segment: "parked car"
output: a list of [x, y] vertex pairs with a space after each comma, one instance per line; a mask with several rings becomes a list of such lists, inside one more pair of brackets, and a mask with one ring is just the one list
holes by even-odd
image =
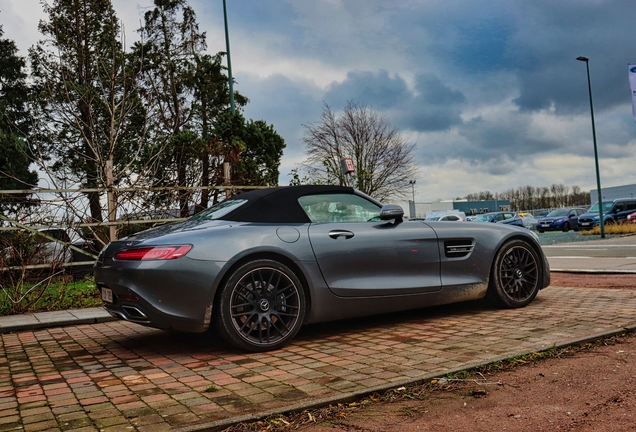
[[522, 307], [532, 302], [539, 290], [548, 286], [550, 281], [549, 265], [534, 233], [501, 224], [452, 224], [434, 221], [403, 222], [404, 212], [398, 205], [383, 205], [365, 194], [348, 187], [320, 185], [306, 185], [255, 190], [229, 198], [182, 222], [164, 225], [111, 242], [100, 253], [94, 269], [95, 279], [107, 311], [118, 318], [153, 327], [203, 333], [212, 325], [213, 334], [244, 350], [261, 351], [279, 348], [290, 342], [303, 324], [328, 321], [478, 299], [486, 296], [498, 305], [508, 308]]
[[627, 216], [627, 222], [634, 223], [636, 223], [636, 212], [634, 212]]
[[[0, 266], [8, 266], [49, 265], [64, 266], [65, 271], [76, 277], [83, 277], [91, 272], [94, 258], [89, 255], [78, 250], [79, 249], [87, 253], [91, 248], [90, 242], [85, 239], [74, 229], [52, 227], [48, 228], [42, 228], [35, 231], [25, 230], [15, 231], [3, 238], [0, 242]], [[73, 263], [87, 262], [87, 265], [77, 265]]]
[[479, 215], [471, 221], [476, 222], [487, 222], [507, 224], [522, 227], [524, 227], [523, 220], [516, 213], [512, 212], [492, 212]]
[[440, 216], [429, 218], [425, 220], [432, 221], [465, 221], [465, 217], [464, 219], [460, 214], [456, 214], [453, 213]]
[[555, 209], [546, 216], [539, 219], [537, 225], [537, 230], [541, 233], [545, 231], [553, 231], [557, 230], [567, 232], [571, 229], [578, 231], [578, 223], [579, 215], [585, 214], [586, 210], [582, 208], [563, 208], [559, 209]]
[[524, 213], [523, 217], [522, 215], [523, 214], [519, 213], [518, 214], [522, 219], [523, 224], [525, 228], [532, 230], [535, 230], [537, 227], [538, 220], [528, 213]]
[[[602, 206], [604, 224], [609, 225], [615, 223], [619, 223], [627, 221], [627, 216], [636, 211], [636, 198], [622, 198], [611, 201], [604, 201]], [[579, 216], [578, 221], [578, 225], [579, 229], [590, 229], [600, 224], [600, 220], [599, 203], [597, 202], [585, 213]]]

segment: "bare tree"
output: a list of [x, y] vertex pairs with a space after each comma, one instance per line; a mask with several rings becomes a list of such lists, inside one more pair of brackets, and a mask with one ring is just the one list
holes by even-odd
[[[384, 200], [390, 197], [406, 197], [410, 191], [409, 182], [417, 177], [418, 171], [413, 161], [413, 152], [414, 144], [407, 143], [398, 130], [392, 126], [385, 116], [368, 107], [349, 102], [341, 113], [336, 113], [325, 103], [320, 122], [312, 125], [305, 125], [305, 133], [303, 140], [306, 146], [307, 157], [304, 164], [311, 182], [319, 183], [351, 185], [359, 190], [380, 200]], [[352, 158], [356, 170], [348, 180], [341, 169], [342, 158]]]

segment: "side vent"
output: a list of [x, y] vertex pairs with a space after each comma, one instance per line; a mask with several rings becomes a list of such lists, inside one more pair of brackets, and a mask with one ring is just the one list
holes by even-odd
[[462, 239], [458, 240], [449, 240], [444, 242], [445, 250], [445, 256], [448, 258], [462, 258], [468, 256], [473, 251], [474, 247], [474, 241], [471, 239]]

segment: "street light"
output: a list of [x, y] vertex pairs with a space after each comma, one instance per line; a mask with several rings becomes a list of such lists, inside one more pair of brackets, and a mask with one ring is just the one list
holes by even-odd
[[585, 62], [587, 71], [587, 75], [589, 94], [592, 127], [594, 150], [598, 196], [600, 225], [601, 238], [605, 238], [604, 223], [603, 204], [600, 175], [597, 145], [596, 133], [594, 115], [592, 93], [589, 64], [589, 58], [580, 55], [576, 60]]
[[228, 73], [229, 94], [230, 100], [230, 104], [231, 114], [234, 115], [235, 111], [235, 107], [233, 89], [233, 81], [231, 64], [230, 47], [228, 27], [227, 13], [226, 8], [226, 2], [227, 1], [223, 0], [223, 8], [225, 29], [226, 49], [227, 53]]
[[412, 200], [410, 204], [409, 202], [409, 208], [410, 218], [414, 218], [416, 214], [415, 207], [415, 201], [414, 186], [416, 182], [416, 180], [410, 180], [409, 183], [411, 185], [412, 191]]

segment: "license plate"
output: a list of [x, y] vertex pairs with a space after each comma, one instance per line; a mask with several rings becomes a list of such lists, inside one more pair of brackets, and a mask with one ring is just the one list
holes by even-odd
[[580, 224], [583, 226], [588, 226], [591, 224], [587, 222], [584, 222]]
[[543, 224], [540, 226], [544, 227], [548, 227], [551, 225], [549, 224]]
[[107, 288], [102, 288], [101, 293], [101, 297], [104, 302], [109, 303], [113, 303], [113, 297], [112, 290]]

